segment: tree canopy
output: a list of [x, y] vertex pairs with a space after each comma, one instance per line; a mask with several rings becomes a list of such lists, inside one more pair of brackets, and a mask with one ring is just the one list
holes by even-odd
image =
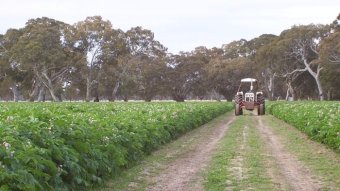
[[278, 36], [270, 34], [264, 34], [249, 40], [244, 39], [236, 40], [218, 47], [208, 48], [204, 46], [200, 46], [191, 51], [177, 54], [170, 54], [165, 46], [156, 39], [153, 31], [137, 26], [125, 31], [115, 27], [112, 23], [99, 16], [88, 17], [83, 21], [71, 24], [45, 17], [28, 20], [25, 27], [17, 29], [8, 29], [5, 34], [0, 34], [0, 100], [56, 101], [71, 100], [80, 100], [91, 101], [108, 100], [113, 101], [118, 99], [127, 101], [131, 99], [150, 101], [154, 99], [172, 99], [176, 101], [183, 101], [187, 99], [224, 99], [231, 100], [235, 93], [242, 78], [249, 77], [258, 79], [260, 87], [265, 93], [267, 99], [340, 99], [340, 33], [339, 17], [328, 25], [315, 24], [294, 26], [285, 30]]

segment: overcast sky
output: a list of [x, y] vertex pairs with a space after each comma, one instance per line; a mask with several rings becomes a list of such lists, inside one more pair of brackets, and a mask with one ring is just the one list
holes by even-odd
[[263, 34], [274, 34], [279, 35], [281, 31], [288, 29], [295, 24], [308, 24], [313, 23], [328, 24], [332, 22], [340, 12], [340, 0], [0, 0], [0, 34], [4, 34], [8, 28], [19, 28], [24, 27], [26, 22], [30, 19], [45, 16], [71, 24], [83, 20], [88, 16], [100, 15], [105, 20], [110, 20], [114, 28], [119, 28], [125, 31], [132, 27], [139, 26], [152, 30], [155, 34], [155, 38], [168, 48], [169, 52], [176, 53], [180, 51], [192, 51], [195, 47], [203, 45], [209, 48], [218, 47], [229, 42], [243, 38], [249, 40]]

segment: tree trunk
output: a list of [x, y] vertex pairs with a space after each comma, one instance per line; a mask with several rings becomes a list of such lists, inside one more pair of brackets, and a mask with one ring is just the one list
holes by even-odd
[[35, 99], [39, 91], [40, 83], [39, 84], [35, 83], [34, 83], [32, 92], [29, 94], [29, 98], [28, 101], [33, 102], [34, 102]]
[[99, 96], [97, 94], [94, 100], [94, 102], [99, 102], [100, 100], [99, 101]]
[[123, 102], [128, 102], [128, 97], [126, 96], [124, 96], [123, 100], [125, 101]]
[[324, 99], [323, 90], [319, 77], [319, 75], [317, 75], [314, 77], [318, 88], [319, 95], [320, 101], [323, 101]]
[[286, 99], [288, 102], [289, 96], [290, 94], [292, 98], [292, 101], [296, 100], [295, 99], [295, 93], [291, 83], [293, 82], [287, 82], [287, 88]]
[[92, 85], [91, 80], [88, 76], [86, 79], [86, 94], [85, 101], [88, 102], [91, 100]]
[[120, 86], [120, 82], [118, 81], [115, 85], [113, 89], [111, 97], [111, 101], [114, 101], [116, 98], [117, 93]]
[[100, 101], [99, 97], [99, 93], [98, 86], [95, 87], [94, 86], [92, 91], [94, 94], [93, 102], [99, 102]]
[[268, 72], [269, 80], [267, 80], [266, 75], [262, 75], [265, 79], [264, 81], [265, 85], [265, 89], [267, 92], [269, 99], [269, 100], [273, 100], [274, 96], [274, 83], [276, 75], [275, 71], [272, 75], [271, 72]]
[[19, 86], [16, 84], [10, 87], [11, 92], [12, 90], [13, 96], [13, 100], [14, 102], [18, 102], [20, 99], [20, 93]]
[[121, 85], [123, 77], [127, 72], [129, 64], [130, 59], [127, 59], [122, 62], [125, 62], [123, 66], [122, 70], [117, 79], [117, 82], [116, 82], [114, 87], [112, 91], [111, 98], [110, 100], [113, 101], [116, 99], [117, 93]]
[[331, 90], [328, 90], [327, 96], [327, 100], [330, 101], [331, 99], [331, 92], [332, 94]]
[[151, 102], [151, 101], [153, 97], [152, 95], [148, 95], [148, 94], [144, 92], [143, 97], [144, 101], [147, 102]]
[[172, 96], [174, 101], [179, 102], [184, 102], [185, 98], [185, 96], [177, 94], [176, 94]]
[[274, 87], [275, 73], [273, 75], [269, 77], [269, 85], [268, 89], [270, 94], [270, 99], [273, 100], [274, 98]]
[[57, 96], [55, 92], [55, 88], [53, 83], [54, 79], [55, 78], [53, 78], [49, 76], [48, 77], [47, 71], [45, 68], [41, 73], [42, 76], [41, 77], [38, 73], [37, 76], [41, 79], [41, 83], [46, 87], [44, 88], [47, 88], [53, 100], [53, 101], [57, 102], [61, 102], [62, 100], [61, 101], [61, 96]]
[[38, 102], [45, 102], [45, 86], [41, 86], [39, 90], [38, 98]]
[[286, 96], [285, 100], [288, 101], [289, 95], [289, 88], [288, 89], [287, 87]]
[[185, 101], [184, 98], [176, 98], [175, 101], [178, 102], [184, 102]]
[[53, 101], [57, 102], [61, 102], [61, 99], [55, 94], [55, 90], [52, 88], [48, 88], [48, 89], [53, 100]]
[[55, 89], [52, 82], [51, 78], [49, 78], [49, 77], [44, 71], [43, 75], [46, 79], [47, 80], [47, 84], [44, 85], [47, 87], [47, 88], [53, 100], [53, 101], [57, 102], [61, 102], [61, 101], [60, 97], [57, 96], [55, 92]]
[[315, 80], [317, 85], [319, 96], [320, 101], [323, 101], [324, 99], [323, 90], [320, 80], [319, 76], [321, 69], [322, 71], [322, 66], [321, 68], [319, 64], [317, 67], [317, 71], [315, 73], [310, 66], [310, 62], [309, 64], [307, 60], [304, 56], [303, 58], [303, 62], [305, 66], [307, 69], [307, 70], [312, 76]]

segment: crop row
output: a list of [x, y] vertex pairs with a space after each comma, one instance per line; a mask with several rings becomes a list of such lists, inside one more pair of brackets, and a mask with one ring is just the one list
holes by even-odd
[[320, 102], [316, 101], [312, 102], [303, 101], [301, 102], [272, 102], [268, 105], [268, 109], [270, 113], [294, 126], [307, 134], [312, 139], [320, 142], [332, 148], [338, 152], [340, 151], [340, 102]]
[[119, 173], [122, 169], [127, 168], [135, 161], [154, 150], [160, 145], [166, 143], [191, 129], [199, 126], [227, 111], [232, 109], [232, 104], [218, 102], [204, 103], [199, 103], [118, 103], [64, 103], [60, 104], [52, 103], [39, 104], [27, 103], [0, 103], [0, 190], [83, 190], [102, 183], [105, 179]]

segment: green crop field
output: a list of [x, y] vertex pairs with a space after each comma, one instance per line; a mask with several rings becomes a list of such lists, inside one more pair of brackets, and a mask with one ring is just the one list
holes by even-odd
[[[0, 190], [86, 190], [97, 187], [108, 179], [119, 176], [121, 173], [135, 164], [160, 146], [173, 140], [185, 133], [204, 124], [222, 114], [233, 109], [232, 103], [222, 102], [188, 102], [184, 103], [166, 102], [156, 102], [150, 103], [137, 102], [133, 103], [0, 103]], [[340, 148], [340, 102], [267, 102], [267, 112], [289, 123], [306, 134], [313, 140], [323, 143], [338, 153]], [[249, 121], [243, 121], [247, 123], [251, 125]]]
[[0, 190], [56, 190], [81, 189], [102, 183], [104, 179], [116, 174], [159, 146], [177, 137], [193, 128], [197, 127], [218, 116], [232, 109], [231, 103], [221, 102], [192, 102], [188, 103], [64, 103], [0, 103], [0, 137], [1, 141], [0, 152]]
[[304, 101], [299, 102], [271, 102], [268, 106], [268, 111], [277, 118], [281, 119], [299, 129], [315, 140], [325, 144], [334, 149], [338, 152], [340, 151], [340, 102], [322, 102], [316, 101], [312, 102]]

